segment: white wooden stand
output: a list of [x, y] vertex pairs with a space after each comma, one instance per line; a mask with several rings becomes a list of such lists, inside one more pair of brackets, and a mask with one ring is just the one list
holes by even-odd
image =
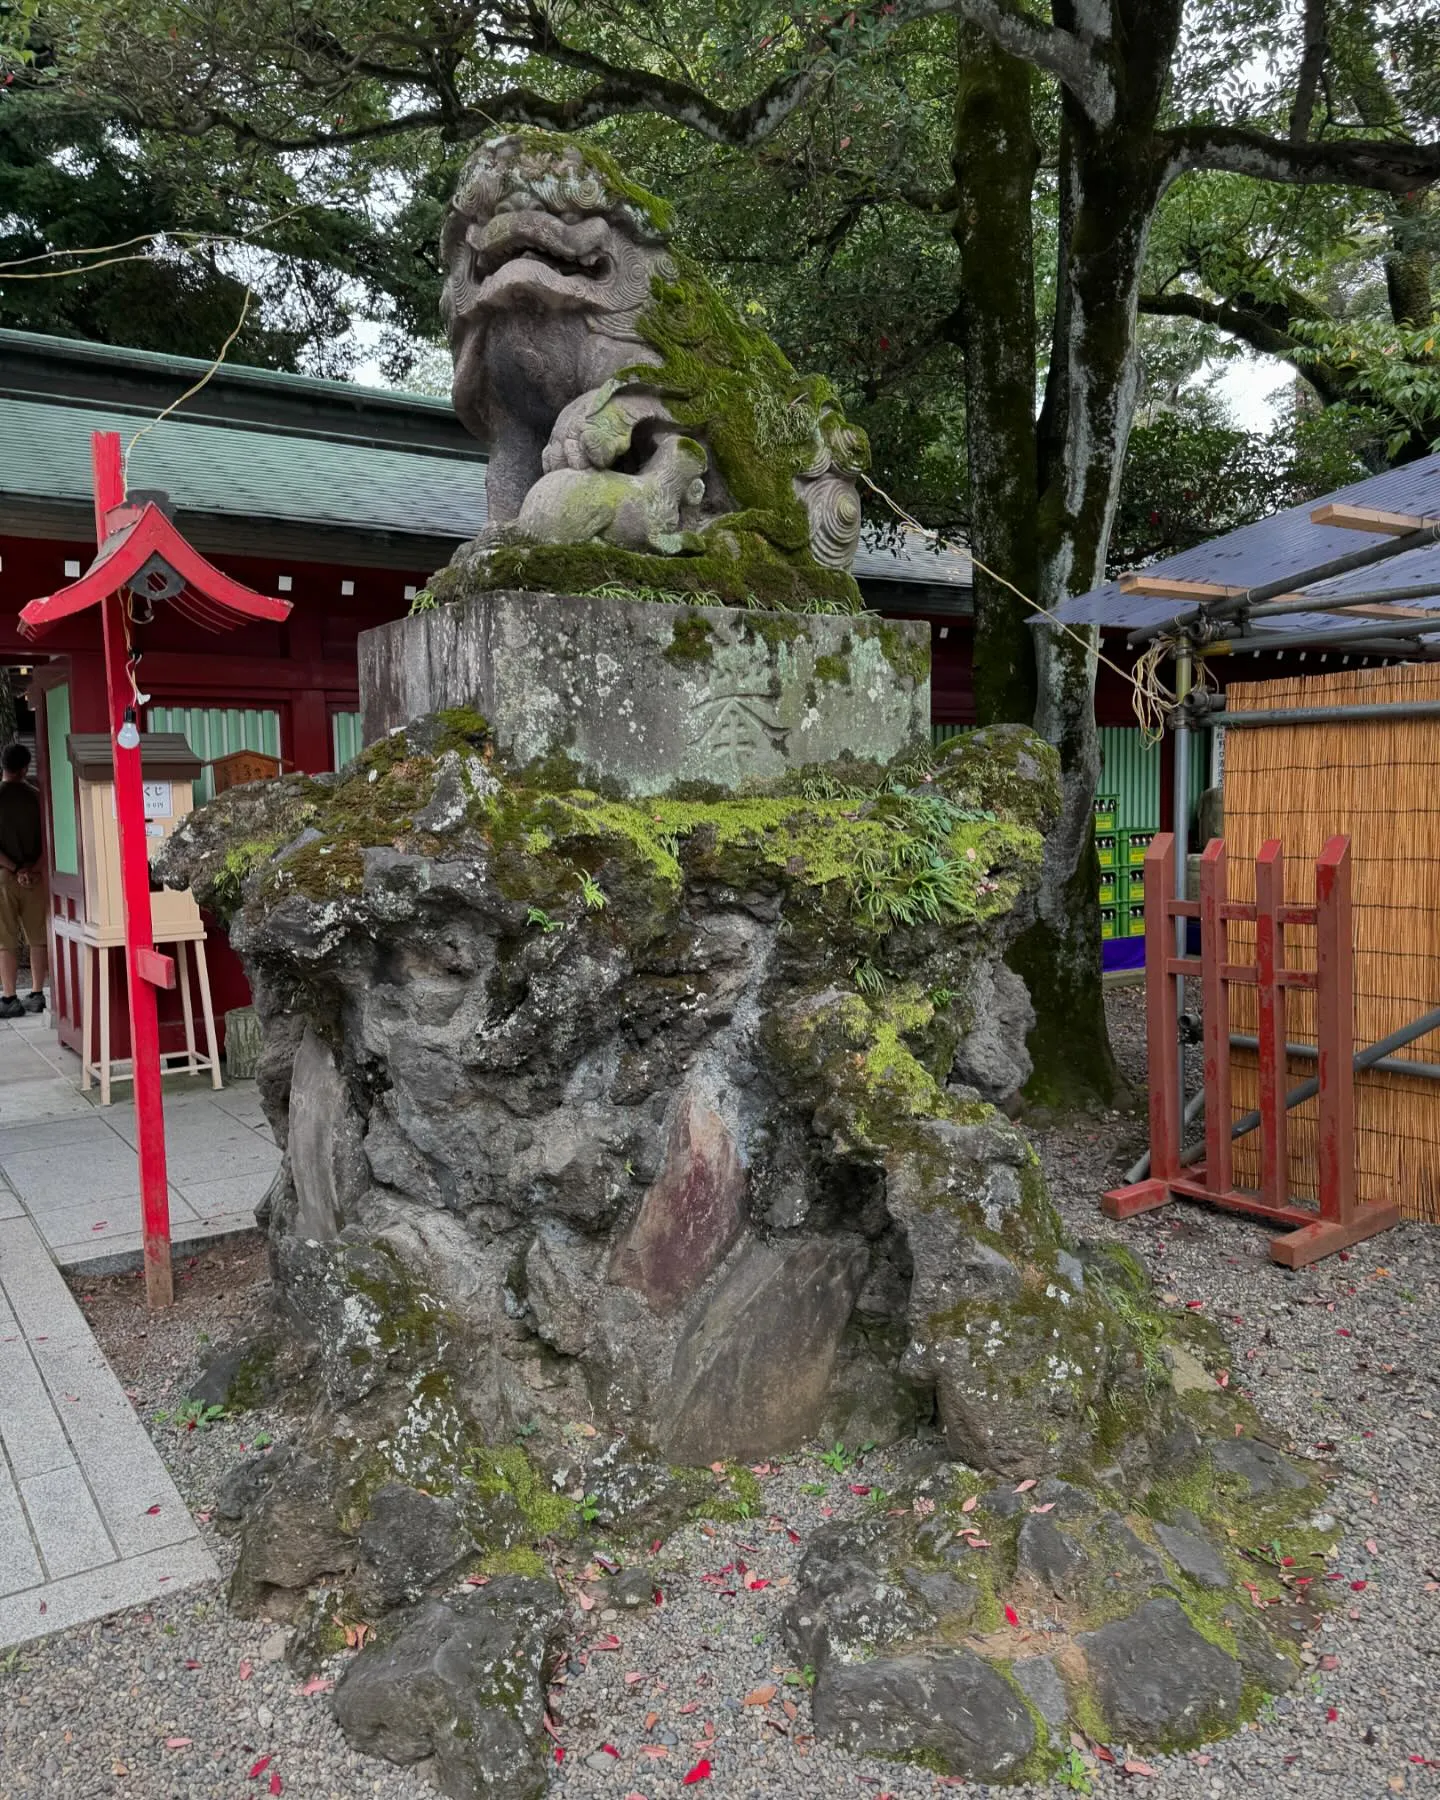
[[[130, 1060], [111, 1058], [111, 955], [125, 956], [123, 938], [83, 922], [54, 920], [56, 935], [78, 943], [82, 972], [79, 1026], [82, 1049], [82, 1090], [88, 1090], [98, 1078], [102, 1106], [111, 1105], [111, 1083], [132, 1079]], [[197, 919], [194, 927], [172, 927], [156, 937], [157, 951], [173, 946], [185, 1033], [185, 1049], [161, 1053], [162, 1074], [179, 1070], [196, 1075], [208, 1070], [214, 1090], [222, 1086], [203, 925]], [[198, 1049], [189, 979], [188, 946], [194, 944], [205, 1039], [205, 1052]], [[90, 1058], [92, 1010], [98, 1010], [98, 1059]]]

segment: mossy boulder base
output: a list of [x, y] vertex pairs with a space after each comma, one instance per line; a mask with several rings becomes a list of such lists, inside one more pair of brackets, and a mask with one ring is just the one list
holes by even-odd
[[[1028, 1141], [995, 1105], [1025, 1076], [1024, 1015], [1002, 970], [1004, 950], [1028, 919], [1056, 789], [1054, 753], [1020, 727], [978, 732], [935, 763], [846, 760], [786, 773], [749, 792], [598, 793], [562, 754], [520, 764], [475, 711], [451, 708], [384, 737], [338, 776], [234, 790], [194, 814], [169, 843], [166, 871], [228, 917], [264, 1030], [258, 1086], [286, 1156], [268, 1211], [285, 1368], [303, 1364], [309, 1422], [300, 1442], [228, 1489], [222, 1512], [243, 1519], [235, 1603], [296, 1616], [301, 1658], [323, 1656], [340, 1617], [382, 1621], [381, 1644], [344, 1688], [351, 1735], [389, 1755], [434, 1755], [460, 1793], [481, 1751], [432, 1743], [450, 1661], [515, 1629], [484, 1602], [414, 1613], [466, 1574], [540, 1581], [557, 1544], [653, 1542], [698, 1510], [746, 1515], [761, 1501], [746, 1463], [813, 1443], [922, 1440], [919, 1470], [883, 1515], [816, 1540], [787, 1623], [798, 1658], [816, 1669], [816, 1726], [846, 1742], [987, 1781], [1043, 1775], [1072, 1730], [1139, 1743], [1187, 1743], [1228, 1725], [1293, 1676], [1295, 1632], [1324, 1554], [1321, 1487], [1269, 1444], [1254, 1410], [1208, 1373], [1221, 1359], [1199, 1325], [1162, 1315], [1134, 1258], [1067, 1242]], [[538, 1701], [523, 1681], [466, 1740], [513, 1762], [513, 1793], [530, 1793]], [[395, 1669], [428, 1697], [415, 1716], [375, 1702]], [[1051, 1635], [1025, 1646], [1008, 1619], [1044, 1613]]]

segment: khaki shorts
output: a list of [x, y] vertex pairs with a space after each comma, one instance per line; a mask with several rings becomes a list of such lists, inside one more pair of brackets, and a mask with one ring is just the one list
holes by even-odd
[[47, 885], [42, 876], [29, 887], [21, 886], [14, 874], [7, 870], [0, 870], [0, 951], [15, 953], [20, 949], [22, 936], [27, 945], [45, 947], [47, 940], [49, 901]]

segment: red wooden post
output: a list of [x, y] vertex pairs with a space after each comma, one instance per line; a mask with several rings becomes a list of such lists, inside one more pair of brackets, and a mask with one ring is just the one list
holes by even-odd
[[1280, 916], [1284, 903], [1284, 852], [1280, 840], [1266, 840], [1256, 861], [1256, 975], [1258, 1002], [1259, 1111], [1261, 1116], [1261, 1161], [1260, 1198], [1270, 1206], [1284, 1207], [1289, 1201], [1288, 1124], [1285, 1106], [1287, 1061], [1285, 1055], [1286, 1007], [1282, 975], [1285, 965], [1284, 927]]
[[1229, 961], [1227, 927], [1221, 910], [1228, 897], [1228, 862], [1225, 842], [1219, 838], [1211, 840], [1202, 854], [1200, 868], [1200, 914], [1201, 924], [1205, 1115], [1205, 1178], [1207, 1187], [1222, 1192], [1232, 1187], [1229, 989], [1224, 970]]
[[138, 580], [209, 630], [227, 629], [253, 619], [280, 623], [289, 617], [291, 603], [258, 595], [202, 558], [153, 502], [127, 506], [119, 434], [94, 433], [91, 440], [98, 556], [83, 576], [54, 593], [28, 602], [20, 613], [21, 632], [33, 636], [92, 606], [100, 607], [109, 700], [115, 797], [125, 915], [127, 976], [147, 1298], [152, 1307], [168, 1306], [173, 1298], [160, 1053], [155, 987], [174, 985], [174, 964], [154, 950], [138, 720], [133, 680], [128, 590]]
[[[146, 1296], [151, 1309], [167, 1308], [173, 1300], [168, 1183], [156, 994], [140, 959], [154, 954], [140, 746], [126, 747], [119, 739], [128, 714], [134, 725], [136, 709], [130, 677], [124, 611], [129, 599], [124, 591], [107, 594], [101, 608], [110, 710], [115, 796], [125, 917], [127, 978]], [[96, 433], [91, 441], [98, 544], [108, 536], [107, 514], [125, 501], [120, 441], [117, 433]]]
[[1316, 865], [1317, 984], [1316, 997], [1319, 1096], [1318, 1194], [1322, 1219], [1348, 1225], [1355, 1209], [1353, 1056], [1354, 1052], [1352, 922], [1350, 884], [1350, 848], [1348, 838], [1337, 836], [1330, 839]]

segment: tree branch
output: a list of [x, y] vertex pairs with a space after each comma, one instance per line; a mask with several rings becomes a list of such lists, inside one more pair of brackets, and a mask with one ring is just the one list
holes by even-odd
[[1326, 0], [1305, 0], [1303, 19], [1303, 48], [1297, 79], [1296, 93], [1289, 120], [1289, 139], [1294, 144], [1308, 140], [1321, 77], [1328, 55]]
[[1440, 144], [1414, 144], [1395, 139], [1337, 139], [1295, 144], [1243, 128], [1212, 125], [1188, 125], [1157, 133], [1157, 145], [1170, 155], [1173, 175], [1200, 169], [1225, 171], [1282, 183], [1352, 186], [1403, 194], [1440, 181]]
[[1222, 329], [1260, 353], [1291, 362], [1312, 385], [1324, 404], [1329, 405], [1345, 397], [1341, 382], [1325, 365], [1297, 359], [1302, 346], [1277, 323], [1254, 310], [1184, 292], [1141, 294], [1138, 304], [1140, 312], [1153, 316], [1188, 318]]
[[1094, 123], [1104, 126], [1114, 117], [1115, 97], [1110, 78], [1079, 38], [1065, 30], [1044, 23], [1027, 13], [1008, 10], [994, 0], [946, 0], [928, 10], [947, 10], [984, 32], [999, 48], [1057, 77], [1076, 99]]

